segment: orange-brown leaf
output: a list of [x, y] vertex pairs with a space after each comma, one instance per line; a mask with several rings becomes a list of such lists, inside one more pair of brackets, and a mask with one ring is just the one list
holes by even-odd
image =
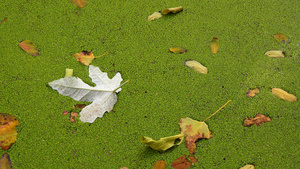
[[88, 2], [88, 0], [71, 0], [71, 3], [75, 4], [76, 6], [80, 8], [85, 8], [83, 7], [87, 6]]
[[78, 117], [78, 113], [75, 112], [71, 112], [70, 118], [70, 122], [72, 122], [72, 123], [76, 121], [74, 120]]
[[20, 41], [19, 45], [25, 52], [33, 56], [38, 56], [39, 54], [39, 52], [36, 46], [29, 40], [25, 40], [21, 42]]
[[6, 153], [5, 153], [1, 156], [0, 163], [0, 169], [12, 169], [13, 168], [12, 165], [9, 155]]
[[196, 146], [196, 142], [200, 139], [208, 139], [212, 138], [212, 135], [208, 128], [208, 125], [204, 122], [200, 122], [187, 117], [185, 118], [181, 118], [179, 123], [181, 130], [181, 134], [183, 134], [187, 136], [185, 142], [190, 154], [194, 154], [195, 152]]
[[7, 17], [3, 19], [0, 23], [1, 24], [6, 22], [7, 21]]
[[10, 148], [11, 144], [12, 144], [16, 141], [17, 137], [16, 125], [20, 124], [19, 123], [19, 121], [15, 116], [8, 114], [4, 113], [0, 113], [0, 146], [2, 150], [6, 150]]
[[166, 169], [166, 162], [164, 160], [160, 160], [158, 161], [153, 165], [153, 169]]
[[213, 38], [210, 45], [212, 53], [216, 54], [218, 51], [220, 46], [219, 43], [219, 39], [215, 37], [213, 37]]
[[248, 89], [246, 93], [247, 95], [247, 97], [253, 97], [260, 92], [260, 89], [258, 88], [254, 88], [256, 89]]
[[251, 125], [256, 124], [258, 126], [259, 126], [263, 123], [272, 121], [271, 120], [269, 117], [262, 115], [264, 114], [259, 113], [253, 118], [246, 118], [244, 121], [243, 127], [244, 126], [253, 126]]
[[184, 155], [180, 157], [175, 160], [171, 165], [172, 168], [179, 169], [185, 169], [190, 168], [192, 164], [196, 163], [198, 160], [191, 156], [189, 156], [189, 161], [186, 157], [186, 155]]
[[95, 58], [98, 58], [103, 56], [109, 52], [106, 52], [100, 56], [95, 57], [92, 51], [88, 52], [89, 51], [85, 51], [83, 50], [82, 52], [74, 54], [73, 55], [76, 59], [78, 61], [85, 65], [89, 65]]
[[290, 39], [285, 35], [281, 33], [278, 33], [273, 36], [276, 40], [277, 42], [284, 43], [289, 43]]

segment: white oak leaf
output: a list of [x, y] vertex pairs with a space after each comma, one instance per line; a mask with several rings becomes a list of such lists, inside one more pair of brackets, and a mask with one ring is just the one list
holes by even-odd
[[49, 84], [53, 89], [58, 91], [62, 95], [70, 97], [77, 101], [84, 101], [93, 102], [81, 110], [80, 115], [80, 121], [85, 122], [93, 123], [97, 117], [103, 117], [104, 113], [112, 110], [114, 105], [117, 101], [117, 97], [116, 93], [122, 90], [120, 84], [122, 80], [120, 72], [118, 73], [111, 79], [108, 78], [107, 73], [103, 72], [97, 67], [90, 65], [89, 68], [89, 76], [96, 85], [95, 87], [90, 86], [82, 81], [80, 78], [69, 76], [54, 81], [49, 83]]

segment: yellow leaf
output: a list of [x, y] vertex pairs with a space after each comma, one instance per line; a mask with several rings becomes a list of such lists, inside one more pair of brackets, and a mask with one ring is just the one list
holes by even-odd
[[175, 14], [176, 13], [180, 12], [184, 9], [183, 8], [182, 6], [178, 7], [165, 9], [163, 10], [162, 14], [165, 15], [171, 12]]
[[148, 15], [148, 19], [147, 17], [148, 21], [152, 21], [152, 20], [161, 18], [162, 16], [163, 15], [159, 12], [155, 12], [149, 16]]
[[284, 43], [289, 43], [290, 39], [285, 35], [281, 33], [278, 33], [273, 36], [276, 40], [277, 42]]
[[82, 51], [82, 52], [74, 54], [73, 55], [76, 59], [78, 61], [85, 65], [89, 65], [92, 61], [93, 60], [96, 58], [102, 57], [103, 56], [109, 52], [106, 52], [100, 56], [95, 57], [92, 51], [88, 52], [89, 51]]
[[283, 51], [277, 50], [270, 50], [272, 51], [268, 51], [264, 54], [270, 57], [282, 58], [285, 57], [285, 53]]
[[70, 69], [66, 68], [65, 73], [65, 77], [70, 76], [74, 75], [73, 74], [73, 69]]
[[33, 43], [34, 42], [32, 42], [28, 40], [25, 40], [21, 42], [20, 41], [19, 45], [25, 52], [33, 56], [38, 56], [39, 54], [39, 52], [37, 48]]
[[85, 8], [83, 7], [87, 6], [88, 2], [88, 0], [71, 0], [71, 3], [75, 4], [76, 6], [80, 8]]
[[272, 93], [276, 96], [287, 101], [294, 102], [298, 101], [297, 100], [296, 96], [295, 96], [292, 94], [288, 93], [285, 91], [279, 88], [272, 88]]
[[207, 67], [204, 66], [200, 63], [194, 60], [187, 60], [183, 63], [185, 63], [185, 65], [194, 70], [198, 72], [203, 74], [207, 74], [208, 72], [208, 71]]
[[169, 50], [174, 53], [184, 53], [188, 51], [182, 47], [171, 47]]
[[1, 156], [0, 163], [0, 169], [12, 169], [13, 168], [12, 165], [9, 155], [6, 153], [5, 153]]
[[10, 148], [11, 144], [13, 144], [15, 141], [16, 143], [17, 135], [16, 127], [19, 123], [19, 121], [15, 116], [8, 114], [4, 113], [0, 113], [0, 125], [1, 123], [0, 130], [0, 148], [1, 146], [2, 150], [6, 150]]
[[141, 142], [146, 144], [150, 146], [152, 149], [160, 151], [164, 151], [170, 148], [175, 145], [174, 144], [176, 139], [180, 139], [180, 141], [177, 145], [181, 144], [182, 140], [183, 142], [184, 135], [182, 134], [178, 134], [178, 135], [167, 137], [161, 138], [160, 140], [156, 141], [149, 137], [143, 136], [141, 138]]
[[218, 52], [219, 48], [219, 39], [215, 37], [214, 36], [211, 42], [211, 45], [210, 45], [212, 53], [216, 54]]
[[250, 165], [248, 164], [243, 167], [239, 168], [240, 169], [254, 169], [254, 165]]

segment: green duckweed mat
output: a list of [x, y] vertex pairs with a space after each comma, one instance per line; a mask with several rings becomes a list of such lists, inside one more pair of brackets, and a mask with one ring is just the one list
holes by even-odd
[[[169, 0], [159, 1], [90, 0], [86, 8], [78, 8], [67, 0], [37, 0], [25, 1], [19, 0], [9, 1], [2, 0], [0, 7], [0, 20], [7, 18], [7, 22], [0, 24], [0, 58], [0, 109], [1, 113], [8, 113], [17, 116], [19, 121], [17, 141], [6, 151], [10, 156], [14, 168], [120, 168], [125, 166], [130, 169], [139, 168], [151, 168], [157, 160], [165, 160], [169, 169], [175, 159], [189, 152], [184, 143], [162, 153], [153, 150], [140, 142], [141, 135], [155, 139], [180, 134], [179, 119], [186, 117], [202, 121], [229, 100], [233, 100], [216, 115], [207, 121], [213, 137], [207, 140], [200, 140], [197, 144], [195, 156], [199, 161], [192, 167], [205, 169], [238, 168], [251, 163], [257, 168], [274, 168], [283, 169], [300, 167], [299, 102], [289, 102], [275, 97], [271, 92], [271, 88], [278, 87], [300, 98], [300, 56], [299, 52], [300, 40], [300, 3], [296, 0], [271, 0], [267, 1], [251, 0], [233, 0], [173, 1]], [[65, 68], [74, 68], [74, 76], [79, 77], [88, 84], [93, 85], [88, 75], [88, 67], [76, 61], [72, 55], [83, 50], [92, 51], [97, 56], [108, 50], [109, 54], [95, 60], [91, 63], [107, 73], [111, 79], [118, 71], [122, 74], [122, 78], [129, 81], [118, 95], [118, 101], [111, 112], [106, 113], [103, 118], [98, 118], [93, 124], [80, 122], [71, 123], [68, 116], [63, 116], [61, 112], [71, 110], [74, 104], [82, 103], [60, 94], [47, 85], [51, 81], [64, 77]], [[243, 127], [243, 122], [246, 117], [254, 117], [259, 112], [271, 118], [271, 122], [265, 123], [260, 126]], [[157, 20], [148, 21], [147, 17], [154, 12], [183, 5], [183, 11], [177, 14], [165, 16]], [[40, 49], [40, 55], [35, 57], [25, 53], [18, 45], [21, 40], [30, 40]], [[209, 73], [205, 75], [195, 72], [184, 65], [184, 61], [189, 59], [197, 60], [208, 68]], [[218, 37], [220, 41], [220, 51], [216, 54], [211, 53], [209, 45], [213, 37]], [[279, 32], [288, 36], [292, 41], [288, 44], [277, 43], [272, 36]], [[286, 58], [271, 58], [263, 54], [270, 50], [283, 50], [286, 54]], [[175, 54], [168, 51], [171, 46], [181, 46], [187, 49], [187, 53]], [[246, 90], [259, 87], [262, 91], [253, 98], [246, 98]]]

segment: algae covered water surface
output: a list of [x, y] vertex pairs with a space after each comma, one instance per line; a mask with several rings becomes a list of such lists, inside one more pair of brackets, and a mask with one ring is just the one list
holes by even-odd
[[[147, 136], [157, 140], [164, 137], [180, 134], [179, 119], [187, 117], [202, 121], [229, 100], [233, 101], [207, 122], [213, 138], [199, 141], [194, 155], [198, 160], [193, 168], [238, 168], [251, 163], [257, 168], [299, 168], [299, 102], [289, 102], [276, 97], [271, 92], [271, 88], [280, 88], [300, 98], [299, 75], [300, 58], [299, 52], [300, 36], [299, 25], [300, 21], [299, 2], [295, 0], [287, 1], [273, 0], [266, 2], [256, 0], [246, 1], [168, 1], [102, 1], [90, 0], [85, 8], [79, 8], [67, 0], [61, 1], [25, 1], [2, 1], [0, 8], [0, 20], [7, 18], [6, 22], [0, 24], [0, 44], [1, 48], [0, 77], [0, 113], [8, 113], [16, 116], [19, 120], [17, 141], [6, 151], [10, 157], [14, 168], [150, 168], [158, 160], [165, 160], [169, 169], [175, 159], [189, 152], [184, 143], [163, 152], [158, 152], [140, 142], [141, 136]], [[64, 110], [70, 111], [73, 105], [81, 103], [60, 94], [48, 86], [49, 82], [64, 77], [66, 67], [73, 69], [75, 76], [92, 86], [94, 85], [88, 75], [88, 67], [79, 62], [71, 55], [84, 51], [92, 51], [96, 57], [107, 51], [105, 56], [93, 60], [91, 65], [98, 67], [111, 78], [118, 72], [122, 73], [122, 78], [129, 81], [117, 95], [118, 100], [112, 111], [99, 118], [93, 123], [84, 123], [77, 119], [73, 124], [67, 116], [62, 115]], [[246, 117], [255, 117], [259, 112], [271, 118], [271, 121], [260, 126], [243, 127], [243, 122]], [[153, 13], [167, 8], [183, 6], [183, 12], [167, 15], [149, 22], [146, 18]], [[40, 52], [38, 56], [27, 55], [19, 46], [19, 42], [30, 39], [38, 48]], [[196, 60], [208, 68], [208, 73], [204, 75], [190, 69], [183, 63], [187, 60]], [[285, 58], [271, 58], [263, 54], [271, 50], [281, 50], [285, 52]], [[279, 43], [272, 36], [277, 33], [281, 33], [290, 37], [290, 44]], [[220, 49], [216, 54], [211, 52], [210, 43], [214, 36], [219, 39]], [[171, 53], [168, 49], [175, 46], [184, 47], [188, 52], [180, 54]], [[261, 90], [254, 98], [246, 98], [246, 91], [257, 87]]]

